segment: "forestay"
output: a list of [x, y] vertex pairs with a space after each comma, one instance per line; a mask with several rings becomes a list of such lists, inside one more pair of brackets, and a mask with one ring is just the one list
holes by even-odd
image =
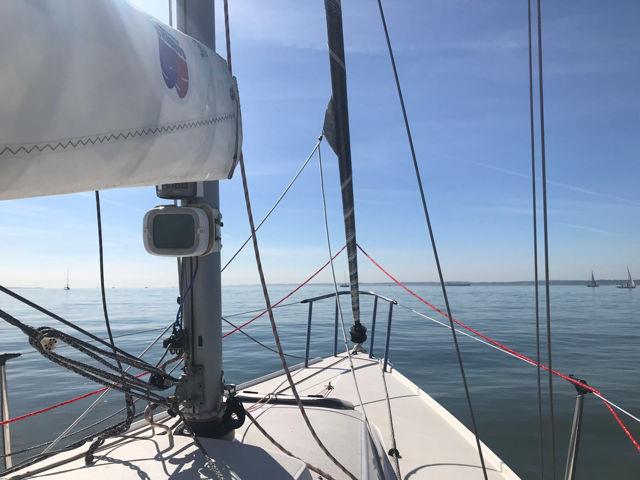
[[21, 0], [3, 0], [0, 4], [0, 56], [3, 66], [0, 73], [0, 200], [119, 187], [220, 179], [231, 176], [241, 144], [241, 127], [237, 88], [224, 60], [199, 42], [157, 21], [121, 0], [97, 0], [86, 2], [55, 0], [28, 2]]

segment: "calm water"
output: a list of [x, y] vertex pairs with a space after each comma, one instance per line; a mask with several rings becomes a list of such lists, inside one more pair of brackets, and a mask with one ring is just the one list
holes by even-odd
[[[640, 378], [637, 367], [640, 361], [640, 291], [627, 291], [608, 286], [592, 289], [581, 286], [553, 286], [552, 295], [554, 367], [587, 380], [636, 415], [640, 414]], [[482, 439], [523, 478], [537, 478], [538, 440], [536, 370], [505, 354], [462, 336], [461, 344]], [[396, 367], [468, 424], [467, 410], [449, 331], [399, 307], [395, 308], [390, 357]], [[532, 286], [474, 286], [449, 288], [454, 315], [491, 336], [528, 355], [535, 356]], [[19, 331], [2, 323], [0, 352], [24, 351], [23, 357], [10, 362], [8, 369], [11, 412], [13, 417], [93, 389], [97, 386], [34, 354]], [[640, 457], [598, 399], [586, 397], [578, 474], [579, 479], [640, 479]], [[149, 330], [168, 325], [176, 315], [176, 292], [170, 289], [112, 289], [108, 291], [109, 309], [115, 336], [146, 330], [148, 332], [117, 338], [117, 345], [137, 355], [159, 332]], [[98, 289], [55, 290], [24, 289], [20, 293], [101, 336], [105, 336]], [[224, 368], [227, 382], [238, 383], [280, 368], [278, 357], [237, 333], [224, 340]], [[52, 439], [93, 400], [89, 399], [13, 425], [14, 450]], [[560, 380], [554, 382], [557, 439], [558, 473], [563, 471], [575, 394], [573, 387]], [[298, 305], [277, 309], [277, 320], [287, 353], [303, 355], [306, 330], [306, 305]], [[258, 286], [228, 287], [223, 291], [225, 315], [236, 324], [251, 317], [231, 315], [263, 306]], [[312, 355], [328, 355], [332, 348], [333, 306], [330, 302], [314, 305]], [[54, 322], [6, 297], [0, 299], [0, 306], [34, 327]], [[426, 313], [426, 308], [394, 286], [372, 285], [364, 286]], [[90, 418], [79, 425], [87, 425], [122, 407], [122, 395], [111, 393]], [[246, 330], [266, 344], [272, 345], [268, 319], [264, 316]], [[379, 311], [375, 354], [383, 354], [386, 306]], [[414, 286], [416, 291], [436, 304], [442, 304], [438, 286]], [[292, 301], [330, 292], [330, 286], [314, 285], [302, 290]], [[279, 299], [292, 287], [278, 284], [270, 289], [273, 299]], [[371, 298], [363, 298], [364, 317], [370, 326]], [[161, 347], [154, 348], [146, 358], [153, 360], [159, 356]], [[640, 437], [640, 427], [626, 420], [633, 433]], [[545, 465], [550, 465], [550, 450], [545, 450]]]

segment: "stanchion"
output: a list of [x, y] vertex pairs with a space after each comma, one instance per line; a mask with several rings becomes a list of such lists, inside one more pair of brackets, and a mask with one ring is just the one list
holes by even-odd
[[[22, 355], [18, 353], [8, 353], [6, 354], [0, 354], [0, 402], [1, 406], [0, 413], [0, 420], [4, 421], [10, 419], [8, 400], [8, 389], [6, 377], [6, 362]], [[8, 423], [2, 425], [3, 441], [3, 450], [5, 469], [12, 467], [11, 450], [11, 441], [10, 424]]]
[[[576, 469], [579, 444], [581, 430], [584, 396], [590, 392], [586, 389], [574, 383], [577, 393], [572, 426], [568, 450], [564, 480], [574, 480]], [[586, 381], [581, 379], [575, 379], [587, 386], [588, 385]]]

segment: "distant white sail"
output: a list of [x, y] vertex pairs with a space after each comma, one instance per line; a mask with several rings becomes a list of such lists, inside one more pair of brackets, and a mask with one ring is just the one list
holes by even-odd
[[121, 0], [44, 0], [33, 2], [21, 0], [1, 0], [0, 6], [0, 199], [6, 199], [119, 187], [228, 178], [232, 172], [241, 142], [241, 131], [237, 89], [223, 59], [197, 41], [157, 21]]

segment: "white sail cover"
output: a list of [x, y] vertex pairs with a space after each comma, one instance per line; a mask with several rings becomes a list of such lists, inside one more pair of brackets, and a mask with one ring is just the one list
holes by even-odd
[[121, 0], [0, 0], [0, 181], [0, 200], [119, 187], [220, 179], [230, 177], [241, 145], [241, 130], [237, 88], [224, 60], [197, 41], [157, 21]]

